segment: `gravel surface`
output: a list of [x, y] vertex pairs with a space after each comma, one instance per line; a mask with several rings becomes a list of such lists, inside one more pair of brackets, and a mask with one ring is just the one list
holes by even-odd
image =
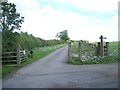
[[118, 86], [118, 64], [116, 63], [112, 64], [108, 64], [82, 65], [71, 65], [66, 63], [67, 61], [67, 57], [68, 47], [64, 47], [64, 48], [59, 49], [45, 57], [31, 64], [26, 66], [27, 67], [22, 68], [14, 74], [11, 78], [3, 80], [3, 88], [117, 88]]

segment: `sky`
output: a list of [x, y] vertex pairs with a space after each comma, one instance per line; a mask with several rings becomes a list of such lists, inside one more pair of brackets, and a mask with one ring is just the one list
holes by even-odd
[[101, 41], [99, 39], [100, 35], [102, 35], [108, 39], [104, 40], [105, 41], [118, 41], [118, 1], [120, 0], [8, 0], [8, 2], [11, 2], [16, 4], [17, 12], [19, 12], [21, 15], [25, 17], [25, 20], [23, 24], [22, 23], [21, 31], [26, 32], [30, 33], [28, 34], [32, 34], [36, 37], [39, 37], [47, 40], [48, 39], [56, 39], [56, 34], [64, 30], [68, 30], [68, 36], [73, 40], [87, 40], [91, 42], [97, 41]]

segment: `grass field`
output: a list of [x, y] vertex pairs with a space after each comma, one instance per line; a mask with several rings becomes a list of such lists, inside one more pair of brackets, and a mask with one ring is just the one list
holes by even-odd
[[33, 62], [34, 62], [40, 59], [54, 51], [60, 48], [65, 46], [67, 44], [62, 44], [62, 45], [48, 46], [34, 49], [34, 53], [32, 57], [33, 58], [28, 58], [26, 62], [22, 63], [20, 67], [4, 66], [2, 66], [2, 76], [3, 78], [10, 74], [14, 73], [16, 70], [20, 69], [20, 68], [32, 63]]
[[119, 42], [110, 42], [109, 47], [109, 53], [110, 55], [115, 56], [118, 54], [118, 48], [120, 48], [119, 44], [120, 46], [120, 44], [117, 43]]

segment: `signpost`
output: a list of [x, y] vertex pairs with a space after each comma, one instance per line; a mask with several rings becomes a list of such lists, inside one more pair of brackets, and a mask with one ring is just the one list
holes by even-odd
[[100, 39], [100, 55], [103, 56], [104, 56], [104, 50], [103, 39], [107, 39], [108, 38], [104, 37], [101, 35], [99, 39]]

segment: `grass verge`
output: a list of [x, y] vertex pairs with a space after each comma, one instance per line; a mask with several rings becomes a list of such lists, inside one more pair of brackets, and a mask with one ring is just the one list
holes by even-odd
[[73, 59], [67, 62], [70, 64], [77, 65], [91, 64], [107, 64], [120, 62], [120, 57], [110, 56], [106, 57], [102, 57], [102, 58], [97, 57], [100, 59], [94, 59], [82, 61], [77, 59]]
[[34, 51], [32, 58], [28, 58], [24, 63], [22, 63], [20, 67], [13, 66], [15, 67], [11, 66], [2, 66], [2, 78], [4, 78], [9, 75], [12, 74], [19, 69], [29, 64], [31, 64], [31, 63], [36, 61], [46, 56], [56, 50], [65, 46], [67, 45], [65, 44], [60, 44], [62, 45], [48, 46], [39, 48], [35, 48]]

